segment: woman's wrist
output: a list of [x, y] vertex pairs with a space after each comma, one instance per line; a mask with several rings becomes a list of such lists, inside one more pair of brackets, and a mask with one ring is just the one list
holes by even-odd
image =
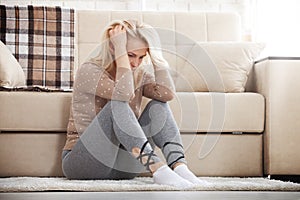
[[129, 59], [127, 53], [127, 51], [125, 50], [120, 49], [116, 52], [115, 53], [115, 59], [116, 67], [119, 68], [119, 67], [126, 68], [130, 69], [130, 64]]
[[117, 47], [117, 49], [116, 47], [114, 51], [115, 57], [116, 58], [118, 58], [125, 55], [127, 56], [127, 52], [126, 47]]

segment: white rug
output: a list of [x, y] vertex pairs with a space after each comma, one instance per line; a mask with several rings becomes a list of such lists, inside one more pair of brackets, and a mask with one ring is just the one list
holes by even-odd
[[[0, 192], [18, 192], [41, 191], [99, 191], [104, 192], [113, 191], [117, 192], [122, 191], [168, 191], [179, 190], [169, 186], [154, 184], [152, 178], [148, 177], [139, 177], [132, 180], [122, 180], [118, 181], [108, 180], [68, 180], [64, 178], [49, 178], [27, 177], [13, 177], [9, 178], [0, 178]], [[293, 183], [274, 180], [270, 180], [266, 178], [239, 178], [201, 177], [201, 179], [207, 181], [208, 185], [196, 186], [192, 188], [188, 191], [300, 191], [300, 184]]]

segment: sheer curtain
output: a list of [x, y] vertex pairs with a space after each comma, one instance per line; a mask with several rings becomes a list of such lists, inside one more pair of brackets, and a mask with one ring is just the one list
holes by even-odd
[[300, 56], [300, 0], [256, 0], [256, 5], [254, 13], [254, 17], [253, 38], [255, 41], [259, 41], [266, 42], [267, 47], [265, 53], [271, 56]]

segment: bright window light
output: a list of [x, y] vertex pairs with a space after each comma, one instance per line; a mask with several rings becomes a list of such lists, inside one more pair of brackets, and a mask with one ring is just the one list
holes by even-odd
[[261, 41], [266, 42], [267, 46], [266, 52], [271, 56], [300, 56], [300, 0], [257, 0], [256, 15], [256, 21], [254, 29], [254, 39], [257, 41]]

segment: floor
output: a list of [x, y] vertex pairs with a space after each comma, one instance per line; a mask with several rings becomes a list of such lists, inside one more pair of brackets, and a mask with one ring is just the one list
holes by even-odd
[[199, 200], [236, 200], [256, 200], [260, 199], [265, 200], [300, 200], [300, 192], [233, 192], [218, 192], [202, 191], [200, 192], [45, 192], [23, 193], [0, 193], [0, 200], [65, 200], [98, 200], [102, 199], [109, 200], [115, 199], [122, 200], [132, 200], [136, 199], [141, 200]]

